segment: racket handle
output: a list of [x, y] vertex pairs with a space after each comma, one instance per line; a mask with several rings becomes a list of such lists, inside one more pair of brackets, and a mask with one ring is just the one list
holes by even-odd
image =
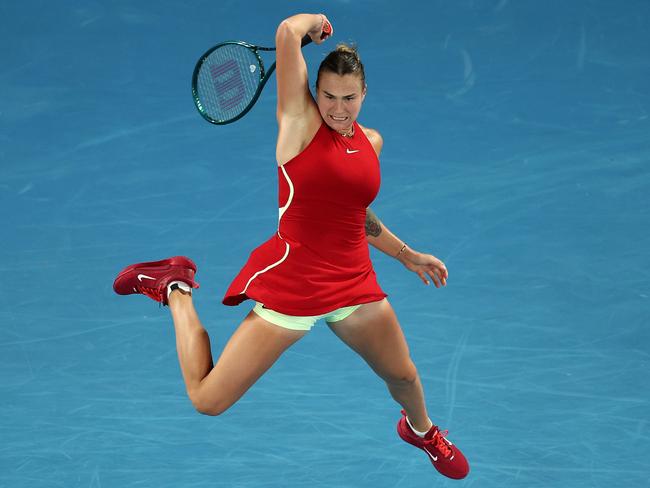
[[326, 20], [323, 26], [322, 34], [321, 35], [321, 39], [325, 39], [327, 37], [332, 34], [332, 28], [330, 23]]
[[[331, 24], [327, 21], [326, 20], [323, 26], [323, 30], [321, 35], [321, 39], [325, 39], [327, 36], [331, 35], [332, 31]], [[312, 40], [309, 35], [305, 35], [302, 39], [301, 44], [301, 48], [312, 42]]]

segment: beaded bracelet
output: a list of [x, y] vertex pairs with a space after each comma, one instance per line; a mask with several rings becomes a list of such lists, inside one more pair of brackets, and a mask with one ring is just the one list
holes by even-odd
[[396, 258], [398, 258], [405, 250], [407, 246], [405, 242], [402, 247], [395, 257]]

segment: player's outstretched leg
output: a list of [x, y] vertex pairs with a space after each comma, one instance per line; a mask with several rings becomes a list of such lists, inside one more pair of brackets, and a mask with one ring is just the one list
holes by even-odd
[[464, 478], [469, 473], [469, 466], [462, 452], [445, 438], [447, 432], [441, 432], [429, 419], [426, 408], [424, 394], [417, 370], [411, 359], [408, 346], [396, 316], [387, 299], [377, 302], [365, 304], [343, 320], [328, 324], [333, 331], [349, 346], [358, 353], [385, 382], [391, 395], [404, 409], [398, 425], [398, 434], [405, 441], [425, 451], [433, 465], [441, 474], [454, 479]]
[[284, 351], [304, 335], [306, 331], [289, 330], [270, 323], [251, 311], [229, 340], [217, 361], [213, 367], [209, 336], [200, 321], [193, 304], [191, 290], [198, 287], [194, 280], [196, 266], [189, 258], [176, 257], [165, 260], [129, 266], [119, 274], [114, 285], [115, 291], [121, 294], [142, 293], [159, 302], [169, 306], [174, 323], [179, 361], [189, 398], [199, 412], [209, 415], [218, 415], [230, 407], [268, 370]]

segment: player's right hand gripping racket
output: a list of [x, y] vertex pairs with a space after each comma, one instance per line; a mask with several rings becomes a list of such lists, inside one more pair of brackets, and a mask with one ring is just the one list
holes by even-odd
[[[275, 61], [266, 72], [259, 51], [275, 51], [275, 48], [261, 47], [241, 41], [226, 41], [211, 48], [199, 58], [192, 75], [192, 93], [195, 105], [202, 117], [210, 123], [220, 125], [231, 123], [244, 116], [254, 105], [275, 68]], [[331, 26], [327, 22], [323, 29], [323, 38], [331, 34]], [[313, 41], [307, 34], [302, 40], [301, 48]]]

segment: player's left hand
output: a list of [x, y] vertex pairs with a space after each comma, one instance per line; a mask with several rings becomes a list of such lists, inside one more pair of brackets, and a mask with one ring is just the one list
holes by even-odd
[[448, 271], [444, 263], [439, 259], [432, 255], [422, 253], [408, 249], [410, 250], [398, 258], [407, 269], [416, 273], [425, 285], [430, 285], [430, 278], [436, 287], [445, 286], [448, 278]]

